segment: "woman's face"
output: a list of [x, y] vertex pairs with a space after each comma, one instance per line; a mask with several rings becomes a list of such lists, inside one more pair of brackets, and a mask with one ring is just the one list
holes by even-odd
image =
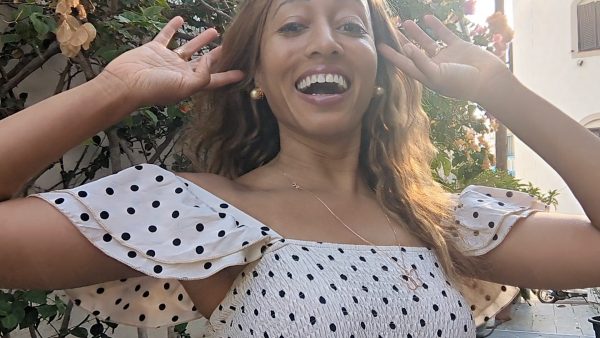
[[301, 134], [319, 136], [338, 136], [359, 130], [362, 117], [373, 97], [377, 65], [377, 56], [369, 8], [367, 0], [275, 0], [270, 8], [261, 45], [261, 61], [255, 77], [256, 83], [265, 93], [269, 104], [281, 126]]

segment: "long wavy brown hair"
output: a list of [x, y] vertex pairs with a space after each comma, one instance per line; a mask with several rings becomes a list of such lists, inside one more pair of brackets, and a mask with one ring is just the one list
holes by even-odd
[[[422, 90], [421, 85], [379, 56], [376, 82], [387, 91], [383, 97], [373, 99], [362, 120], [362, 135], [359, 162], [361, 172], [386, 212], [391, 218], [434, 250], [444, 270], [450, 279], [455, 280], [459, 277], [473, 275], [475, 271], [475, 259], [463, 255], [458, 249], [453, 238], [456, 234], [451, 202], [448, 196], [432, 177], [430, 166], [435, 150], [429, 137], [429, 118], [421, 106]], [[218, 70], [240, 69], [247, 75], [241, 83], [197, 95], [194, 99], [194, 118], [187, 131], [185, 140], [189, 154], [194, 160], [197, 170], [236, 178], [271, 161], [280, 152], [278, 124], [266, 100], [252, 101], [248, 94], [254, 87], [254, 75], [260, 60], [260, 46], [267, 15], [274, 0], [246, 0], [240, 4], [237, 14], [224, 35]], [[383, 42], [401, 52], [401, 47], [384, 0], [368, 0], [376, 43]]]

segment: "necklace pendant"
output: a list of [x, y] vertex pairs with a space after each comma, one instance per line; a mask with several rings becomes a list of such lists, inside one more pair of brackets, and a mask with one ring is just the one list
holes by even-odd
[[415, 291], [417, 289], [422, 285], [422, 281], [420, 279], [416, 270], [417, 269], [412, 268], [412, 269], [408, 271], [407, 275], [408, 279], [407, 281], [409, 289], [411, 289], [411, 291]]

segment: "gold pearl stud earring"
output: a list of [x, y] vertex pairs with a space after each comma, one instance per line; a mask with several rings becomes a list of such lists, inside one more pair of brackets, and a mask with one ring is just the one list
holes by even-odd
[[257, 101], [262, 100], [264, 97], [264, 93], [259, 87], [255, 88], [250, 92], [250, 96], [252, 100]]
[[384, 96], [386, 92], [384, 88], [380, 86], [376, 86], [374, 92], [375, 97], [380, 97]]

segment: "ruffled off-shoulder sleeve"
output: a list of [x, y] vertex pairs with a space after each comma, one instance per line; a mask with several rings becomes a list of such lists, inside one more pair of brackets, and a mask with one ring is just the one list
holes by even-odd
[[[528, 216], [535, 212], [548, 210], [548, 206], [540, 202], [534, 197], [524, 193], [510, 190], [480, 186], [468, 186], [462, 193], [455, 197], [455, 220], [458, 232], [456, 237], [456, 242], [460, 250], [468, 256], [481, 256], [496, 248], [506, 237], [515, 223], [520, 219]], [[461, 287], [461, 292], [470, 305], [476, 325], [481, 325], [496, 315], [512, 301], [519, 294], [519, 288], [475, 279], [469, 279]]]
[[513, 226], [518, 220], [538, 211], [547, 211], [549, 207], [528, 194], [510, 190], [480, 186], [468, 186], [460, 195], [456, 197], [455, 218], [458, 230], [456, 241], [458, 246], [467, 256], [479, 256], [487, 253], [498, 246], [505, 238]]
[[75, 304], [101, 318], [115, 322], [140, 327], [157, 327], [186, 322], [201, 317], [178, 280], [190, 280], [206, 278], [227, 267], [244, 264], [259, 259], [269, 243], [280, 239], [276, 233], [203, 189], [180, 177], [155, 165], [139, 165], [77, 188], [33, 195], [46, 201], [63, 213], [90, 242], [107, 255], [145, 274], [144, 277], [126, 279], [66, 291]]

